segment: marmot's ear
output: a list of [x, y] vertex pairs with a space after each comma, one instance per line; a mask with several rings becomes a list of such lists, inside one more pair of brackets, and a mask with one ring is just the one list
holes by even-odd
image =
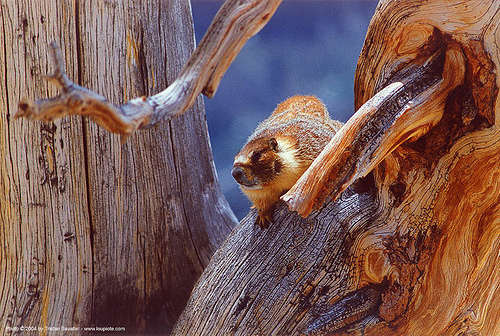
[[278, 145], [277, 140], [273, 137], [268, 140], [270, 149], [276, 152], [278, 152]]

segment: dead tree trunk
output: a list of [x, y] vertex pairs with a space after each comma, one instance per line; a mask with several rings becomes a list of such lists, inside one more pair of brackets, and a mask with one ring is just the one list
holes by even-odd
[[[99, 326], [124, 327], [128, 333], [147, 332], [167, 332], [180, 314], [196, 281], [213, 253], [234, 225], [235, 220], [220, 191], [213, 164], [204, 117], [202, 100], [196, 100], [192, 109], [182, 117], [131, 137], [125, 142], [81, 118], [68, 118], [49, 123], [30, 123], [13, 119], [20, 97], [35, 98], [56, 92], [41, 76], [49, 73], [48, 46], [55, 39], [63, 48], [70, 78], [118, 102], [134, 97], [154, 93], [171, 83], [193, 50], [194, 38], [190, 9], [188, 1], [46, 1], [2, 1], [0, 5], [0, 328], [0, 334], [88, 334], [81, 328]], [[45, 328], [63, 326], [79, 330], [62, 332]]]
[[[500, 276], [497, 265], [500, 261], [500, 167], [498, 163], [500, 143], [498, 87], [500, 2], [435, 0], [426, 2], [381, 1], [370, 26], [357, 69], [355, 93], [357, 112], [335, 136], [325, 150], [286, 195], [274, 214], [275, 224], [263, 231], [253, 226], [256, 213], [251, 212], [232, 233], [214, 256], [202, 275], [174, 329], [174, 335], [288, 335], [311, 334], [420, 335], [500, 334]], [[212, 95], [225, 70], [245, 41], [269, 19], [280, 0], [242, 2], [230, 0], [223, 6], [207, 34], [174, 83], [163, 92], [146, 99], [135, 99], [120, 107], [68, 81], [60, 73], [55, 75], [64, 90], [56, 99], [21, 103], [19, 115], [44, 120], [67, 114], [91, 115], [107, 129], [127, 135], [137, 129], [182, 113], [201, 91]]]

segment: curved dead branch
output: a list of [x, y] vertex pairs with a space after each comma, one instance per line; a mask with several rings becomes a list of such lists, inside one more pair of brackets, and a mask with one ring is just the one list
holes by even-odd
[[16, 116], [36, 120], [50, 121], [68, 115], [81, 115], [90, 117], [108, 131], [127, 136], [140, 128], [151, 126], [161, 121], [170, 119], [183, 113], [192, 106], [197, 96], [202, 93], [210, 97], [214, 94], [223, 75], [244, 44], [264, 26], [273, 15], [281, 0], [255, 0], [247, 2], [228, 1], [221, 7], [204, 37], [174, 82], [165, 90], [153, 96], [133, 99], [122, 106], [116, 106], [101, 96], [70, 81], [64, 72], [63, 61], [59, 49], [54, 43], [51, 46], [55, 69], [48, 78], [57, 82], [62, 87], [62, 93], [57, 97], [32, 101], [24, 99], [19, 102], [19, 110]]

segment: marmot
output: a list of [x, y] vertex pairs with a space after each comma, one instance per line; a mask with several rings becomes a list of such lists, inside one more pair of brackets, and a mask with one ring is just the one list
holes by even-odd
[[256, 222], [262, 229], [267, 228], [273, 221], [274, 206], [281, 196], [290, 189], [341, 127], [343, 123], [331, 119], [325, 106], [319, 99], [313, 96], [294, 96], [279, 104], [270, 116], [259, 125], [236, 156], [232, 171], [232, 175], [242, 190], [258, 210], [258, 216]]

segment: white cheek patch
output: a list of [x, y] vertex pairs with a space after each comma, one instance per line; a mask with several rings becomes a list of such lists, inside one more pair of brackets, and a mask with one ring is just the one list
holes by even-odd
[[292, 144], [286, 141], [287, 140], [278, 139], [277, 142], [278, 142], [278, 146], [279, 152], [277, 153], [280, 157], [282, 161], [283, 165], [289, 168], [295, 168], [299, 166], [299, 162], [297, 161], [296, 156], [298, 149], [294, 148]]
[[237, 155], [234, 160], [234, 163], [232, 164], [246, 164], [248, 161], [246, 157], [242, 155]]

